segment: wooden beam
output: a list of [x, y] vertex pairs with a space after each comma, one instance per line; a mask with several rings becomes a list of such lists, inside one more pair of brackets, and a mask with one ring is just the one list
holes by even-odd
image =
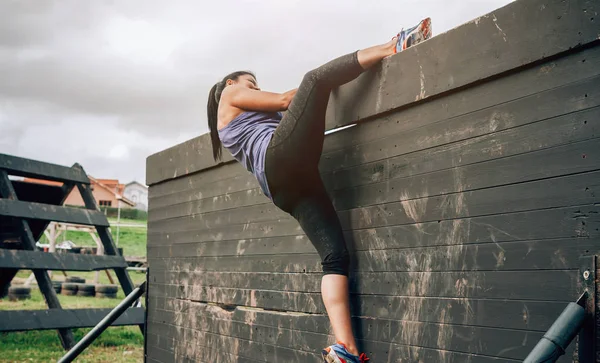
[[95, 210], [88, 210], [80, 208], [65, 207], [31, 202], [24, 202], [16, 200], [0, 199], [0, 215], [21, 218], [33, 219], [64, 222], [88, 225], [94, 225], [108, 227], [109, 225], [108, 221], [102, 212]]
[[[108, 308], [106, 309], [62, 309], [19, 311], [0, 311], [0, 332], [8, 332], [34, 330], [60, 329], [93, 327], [103, 319], [112, 309]], [[144, 308], [130, 308], [111, 325], [113, 326], [138, 325], [144, 323]]]
[[110, 269], [115, 268], [127, 268], [127, 263], [123, 256], [112, 256], [84, 255], [69, 253], [53, 253], [37, 251], [7, 250], [0, 249], [0, 268], [34, 269], [49, 270], [76, 271], [93, 271]]
[[[43, 295], [47, 304], [50, 309], [61, 309], [61, 304], [51, 283], [50, 278], [46, 270], [34, 270], [34, 272], [39, 288]], [[21, 243], [26, 250], [35, 251], [35, 240], [27, 220], [19, 219], [15, 222], [15, 226], [21, 236]], [[4, 201], [17, 201], [16, 193], [11, 183], [5, 170], [0, 169], [0, 195]], [[62, 345], [64, 349], [70, 349], [75, 343], [72, 331], [67, 329], [60, 329], [58, 330]]]
[[12, 155], [0, 154], [0, 169], [4, 169], [8, 174], [18, 176], [29, 177], [62, 182], [72, 182], [88, 184], [90, 183], [89, 179], [86, 174], [79, 169], [74, 167], [69, 167], [17, 157]]

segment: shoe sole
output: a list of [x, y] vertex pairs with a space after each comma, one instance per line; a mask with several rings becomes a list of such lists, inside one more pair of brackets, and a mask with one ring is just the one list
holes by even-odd
[[341, 363], [340, 360], [333, 356], [331, 356], [327, 350], [322, 350], [322, 355], [324, 363]]
[[[431, 38], [431, 18], [427, 18], [423, 20], [413, 29], [410, 32], [406, 33], [406, 37], [402, 41], [401, 51], [403, 51], [422, 42]], [[404, 48], [404, 45], [411, 36], [416, 33], [420, 33], [422, 35], [422, 39], [420, 39]], [[398, 52], [397, 46], [394, 50], [395, 53], [399, 53]]]

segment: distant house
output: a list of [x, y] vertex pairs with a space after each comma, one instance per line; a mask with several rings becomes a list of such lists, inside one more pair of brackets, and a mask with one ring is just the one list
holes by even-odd
[[136, 181], [134, 181], [125, 185], [123, 195], [134, 203], [134, 208], [146, 211], [148, 210], [148, 188], [147, 186]]
[[[121, 208], [133, 208], [135, 203], [123, 195], [125, 185], [120, 183], [115, 179], [96, 179], [88, 175], [90, 182], [93, 194], [99, 207], [119, 207], [119, 200], [121, 200]], [[77, 188], [74, 188], [68, 196], [64, 204], [74, 206], [85, 206], [84, 202]], [[24, 181], [27, 182], [61, 186], [63, 183], [58, 182], [29, 178], [25, 178]]]

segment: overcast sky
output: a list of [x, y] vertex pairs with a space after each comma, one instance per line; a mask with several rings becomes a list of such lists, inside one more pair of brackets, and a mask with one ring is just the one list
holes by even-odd
[[434, 36], [512, 2], [508, 0], [339, 0], [331, 1], [323, 0], [151, 1], [145, 0], [79, 1], [0, 0], [0, 152], [66, 165], [80, 162], [89, 174], [99, 178], [118, 178], [122, 182], [145, 181], [145, 160], [148, 155], [207, 132], [206, 105], [209, 88], [228, 72], [245, 68], [256, 72], [261, 89], [282, 92], [296, 87], [305, 72], [334, 57], [389, 40], [403, 26], [409, 26], [428, 16], [432, 18]]

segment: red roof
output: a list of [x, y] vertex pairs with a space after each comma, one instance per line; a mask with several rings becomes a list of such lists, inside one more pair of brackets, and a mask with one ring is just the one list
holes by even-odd
[[[124, 197], [123, 194], [125, 188], [125, 184], [120, 184], [117, 179], [96, 179], [88, 175], [88, 177], [92, 185], [97, 185], [105, 189], [114, 194], [117, 199], [121, 199], [125, 203], [131, 206], [135, 206], [134, 202]], [[34, 183], [41, 184], [58, 186], [62, 186], [64, 184], [61, 182], [52, 181], [33, 178], [24, 178], [24, 182]]]

